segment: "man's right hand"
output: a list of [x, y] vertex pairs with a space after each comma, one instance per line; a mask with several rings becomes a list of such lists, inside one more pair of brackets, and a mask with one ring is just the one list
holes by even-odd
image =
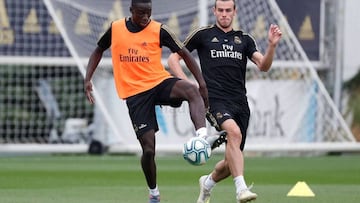
[[86, 96], [90, 103], [93, 104], [95, 103], [95, 99], [92, 94], [92, 85], [91, 81], [85, 81], [84, 85], [85, 91]]

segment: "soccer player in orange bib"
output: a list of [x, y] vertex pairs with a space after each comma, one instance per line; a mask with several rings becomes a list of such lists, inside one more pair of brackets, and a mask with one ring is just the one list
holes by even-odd
[[[156, 203], [160, 202], [160, 194], [157, 182], [157, 173], [155, 159], [155, 133], [159, 130], [156, 118], [155, 109], [155, 105], [169, 105], [175, 107], [179, 107], [183, 101], [188, 101], [191, 119], [195, 127], [197, 136], [205, 137], [207, 135], [205, 114], [208, 101], [208, 94], [205, 82], [198, 66], [196, 62], [182, 43], [176, 38], [174, 33], [165, 25], [150, 19], [152, 12], [152, 4], [151, 0], [132, 0], [130, 8], [131, 16], [114, 21], [98, 42], [97, 46], [90, 56], [85, 77], [85, 92], [88, 100], [93, 104], [95, 101], [92, 95], [92, 86], [91, 79], [102, 57], [104, 51], [111, 47], [114, 78], [118, 96], [126, 101], [133, 127], [142, 149], [141, 164], [150, 193], [149, 203]], [[174, 77], [168, 72], [165, 69], [161, 62], [162, 46], [168, 47], [172, 52], [176, 52], [184, 59], [187, 66], [196, 79], [199, 85], [198, 87], [190, 82]]]

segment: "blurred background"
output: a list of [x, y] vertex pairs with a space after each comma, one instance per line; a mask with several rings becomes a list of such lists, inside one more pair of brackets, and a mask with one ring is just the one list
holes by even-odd
[[[100, 2], [95, 0], [0, 0], [0, 153], [28, 152], [33, 153], [93, 153], [138, 152], [139, 148], [123, 101], [118, 98], [115, 92], [111, 66], [111, 52], [106, 52], [94, 79], [96, 104], [91, 106], [85, 97], [83, 87], [83, 77], [87, 61], [99, 38], [110, 25], [112, 21], [130, 15], [129, 10], [130, 0], [106, 0]], [[267, 29], [271, 23], [279, 24], [284, 34], [282, 42], [279, 44], [272, 69], [269, 73], [260, 73], [250, 64], [247, 72], [249, 101], [252, 113], [250, 122], [247, 148], [250, 152], [263, 153], [288, 153], [292, 152], [317, 153], [359, 151], [360, 129], [360, 57], [357, 57], [357, 48], [360, 43], [360, 25], [357, 21], [359, 14], [360, 0], [237, 0], [238, 13], [233, 26], [254, 36], [261, 52], [266, 49]], [[182, 41], [195, 28], [214, 23], [212, 8], [214, 1], [202, 0], [154, 0], [152, 18], [170, 26]], [[183, 104], [178, 110], [166, 107], [156, 109], [160, 128], [158, 139], [159, 150], [166, 152], [178, 152], [185, 140], [192, 136], [194, 132], [189, 116], [187, 105]], [[169, 49], [164, 48], [163, 59], [165, 69]], [[214, 131], [210, 126], [208, 131]]]

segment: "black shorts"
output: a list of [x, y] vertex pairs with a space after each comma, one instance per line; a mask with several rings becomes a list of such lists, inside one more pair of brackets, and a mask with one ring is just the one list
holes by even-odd
[[249, 123], [250, 114], [250, 110], [247, 102], [239, 102], [226, 100], [214, 99], [209, 99], [210, 106], [209, 110], [211, 114], [215, 119], [216, 120], [218, 125], [221, 126], [222, 123], [228, 119], [232, 119], [236, 122], [240, 129], [242, 134], [242, 140], [240, 148], [242, 151], [244, 148], [245, 142], [246, 140], [247, 130]]
[[134, 130], [138, 138], [146, 132], [153, 129], [156, 133], [159, 129], [156, 117], [155, 108], [156, 105], [169, 105], [175, 107], [181, 106], [183, 99], [171, 99], [170, 95], [173, 85], [180, 79], [176, 78], [170, 78], [165, 80], [158, 85], [151, 89], [146, 91], [130, 97], [126, 99], [126, 103], [129, 111], [129, 115], [131, 119]]

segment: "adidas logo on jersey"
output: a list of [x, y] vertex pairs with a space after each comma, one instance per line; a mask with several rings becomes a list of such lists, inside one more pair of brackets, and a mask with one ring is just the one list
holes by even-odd
[[220, 41], [215, 37], [210, 41], [214, 43], [216, 43]]

